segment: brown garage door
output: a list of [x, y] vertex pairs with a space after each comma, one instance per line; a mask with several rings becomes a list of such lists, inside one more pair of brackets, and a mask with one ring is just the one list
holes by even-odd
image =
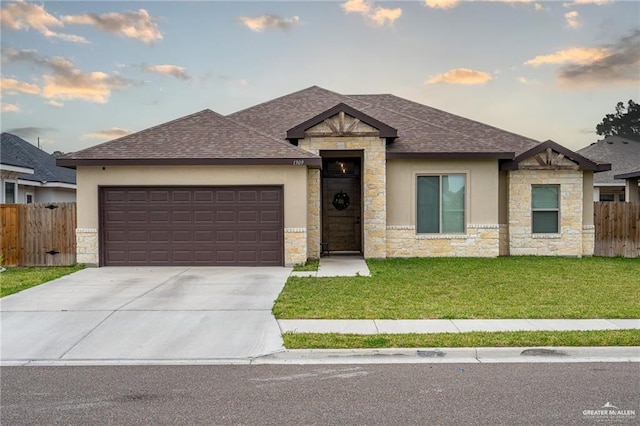
[[252, 266], [283, 265], [283, 195], [281, 186], [234, 186], [230, 187], [102, 187], [100, 192], [101, 212], [101, 264], [106, 266], [143, 265], [231, 265]]

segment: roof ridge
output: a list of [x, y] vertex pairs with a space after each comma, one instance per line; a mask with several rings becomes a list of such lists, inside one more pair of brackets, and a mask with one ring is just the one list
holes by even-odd
[[241, 113], [250, 109], [252, 109], [258, 106], [267, 105], [280, 100], [287, 97], [307, 91], [313, 89], [320, 89], [326, 92], [329, 92], [341, 96], [346, 96], [336, 92], [332, 91], [316, 85], [312, 85], [303, 89], [279, 96], [275, 98], [264, 101], [259, 103], [228, 114], [226, 117], [237, 114]]

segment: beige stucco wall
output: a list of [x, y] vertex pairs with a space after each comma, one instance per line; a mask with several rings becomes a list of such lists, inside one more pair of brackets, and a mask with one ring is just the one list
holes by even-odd
[[[387, 165], [387, 251], [388, 257], [435, 256], [467, 256], [494, 257], [499, 255], [499, 169], [497, 160], [388, 160]], [[465, 234], [416, 234], [416, 210], [417, 176], [430, 174], [466, 174], [465, 204], [466, 230]]]
[[[509, 172], [509, 249], [511, 255], [541, 255], [580, 256], [593, 254], [593, 250], [589, 248], [589, 244], [583, 245], [583, 234], [589, 234], [591, 229], [583, 227], [585, 195], [583, 193], [583, 172], [578, 170], [517, 170]], [[537, 184], [552, 185], [560, 185], [560, 232], [556, 234], [532, 234], [531, 201], [532, 186]], [[588, 205], [593, 205], [588, 194]], [[591, 250], [590, 254], [584, 252]]]
[[416, 226], [416, 179], [417, 175], [438, 174], [466, 174], [466, 212], [468, 224], [499, 224], [498, 211], [499, 173], [497, 160], [388, 160], [387, 165], [387, 226], [411, 225]]
[[307, 257], [307, 168], [303, 166], [116, 166], [97, 167], [79, 166], [77, 170], [77, 212], [78, 228], [75, 233], [78, 244], [78, 263], [98, 264], [98, 234], [99, 230], [98, 201], [98, 186], [195, 185], [284, 185], [285, 264], [304, 262]]

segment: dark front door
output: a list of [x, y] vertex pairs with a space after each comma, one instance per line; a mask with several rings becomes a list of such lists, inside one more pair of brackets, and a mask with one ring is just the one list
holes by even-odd
[[349, 158], [347, 159], [325, 159], [323, 171], [323, 242], [328, 243], [329, 251], [361, 251], [361, 199], [360, 158]]

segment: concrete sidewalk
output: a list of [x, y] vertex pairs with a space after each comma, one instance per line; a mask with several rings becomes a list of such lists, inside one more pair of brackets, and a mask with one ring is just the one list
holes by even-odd
[[315, 333], [370, 334], [445, 333], [457, 333], [477, 331], [493, 332], [508, 331], [564, 331], [587, 330], [609, 330], [640, 329], [640, 319], [497, 319], [419, 320], [302, 320], [277, 320], [282, 332]]
[[291, 273], [292, 276], [311, 277], [325, 277], [348, 276], [370, 276], [370, 272], [366, 263], [362, 255], [344, 254], [335, 254], [330, 257], [321, 257], [318, 271], [295, 271]]

